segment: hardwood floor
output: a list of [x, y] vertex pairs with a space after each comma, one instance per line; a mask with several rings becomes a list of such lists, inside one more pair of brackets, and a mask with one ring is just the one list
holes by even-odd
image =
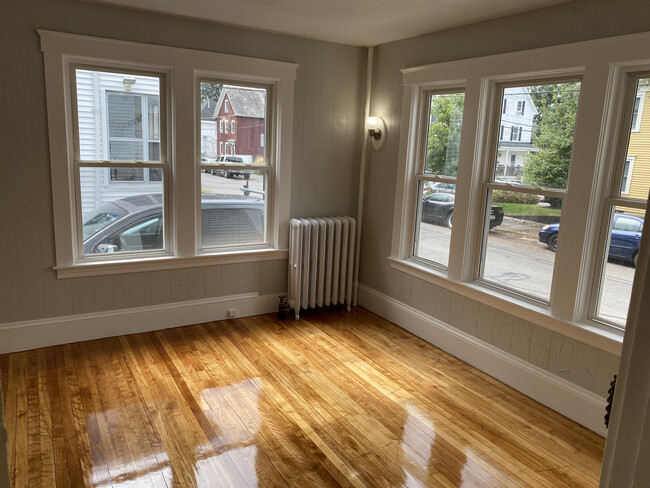
[[14, 487], [95, 486], [211, 487], [216, 486], [309, 486], [558, 487], [597, 487], [604, 442], [600, 437], [390, 323], [360, 308], [352, 311], [303, 312], [300, 323], [291, 319], [280, 322], [271, 315], [210, 323], [162, 331], [66, 345], [0, 356], [11, 476]]

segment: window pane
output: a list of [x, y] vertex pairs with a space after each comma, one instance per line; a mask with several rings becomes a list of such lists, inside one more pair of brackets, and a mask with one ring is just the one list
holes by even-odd
[[201, 248], [207, 248], [248, 244], [263, 244], [266, 240], [266, 171], [246, 171], [245, 175], [235, 171], [226, 177], [224, 173], [219, 174], [201, 173]]
[[[625, 326], [635, 271], [636, 257], [638, 252], [644, 220], [642, 211], [617, 207], [609, 220], [608, 243], [601, 284], [597, 310], [597, 317], [621, 326]], [[621, 213], [624, 209], [626, 213]]]
[[453, 94], [442, 94], [432, 95], [430, 99], [425, 168], [425, 174], [431, 174], [456, 177], [457, 172], [464, 104], [464, 93], [455, 93]]
[[448, 266], [451, 233], [451, 228], [453, 220], [455, 190], [456, 186], [448, 183], [421, 181], [418, 194], [421, 195], [418, 208], [418, 218], [415, 231], [414, 256], [440, 264], [444, 266]]
[[[164, 239], [162, 195], [163, 188], [162, 171], [158, 169], [149, 170], [158, 172], [159, 181], [117, 187], [109, 183], [110, 174], [116, 169], [80, 167], [79, 172], [81, 187], [83, 242], [83, 254], [88, 255], [95, 254], [159, 250], [164, 248]], [[133, 171], [149, 171], [142, 168], [134, 168]], [[129, 170], [129, 168], [116, 168], [120, 170]]]
[[76, 69], [75, 73], [77, 104], [77, 115], [80, 155], [80, 160], [127, 160], [160, 161], [160, 151], [149, 147], [149, 141], [160, 141], [160, 78], [129, 73]]
[[201, 82], [201, 160], [203, 164], [215, 162], [220, 155], [236, 155], [242, 157], [245, 164], [263, 164], [265, 155], [262, 142], [266, 131], [266, 89], [227, 85], [211, 82]]
[[495, 173], [495, 181], [520, 182], [529, 185], [560, 189], [566, 189], [573, 143], [580, 88], [580, 82], [554, 84], [508, 87], [503, 90], [501, 107], [503, 108], [499, 125]]
[[648, 176], [650, 169], [650, 156], [648, 149], [650, 142], [650, 121], [647, 114], [650, 109], [646, 99], [650, 90], [650, 79], [645, 78], [638, 81], [635, 106], [637, 110], [643, 110], [632, 119], [626, 161], [620, 191], [627, 197], [646, 200], [650, 189], [650, 180]]
[[538, 196], [519, 192], [506, 192], [497, 190], [489, 193], [490, 211], [489, 231], [484, 244], [482, 279], [501, 287], [507, 288], [521, 294], [546, 301], [550, 299], [551, 287], [561, 212], [561, 201], [552, 208], [548, 202], [539, 202]]

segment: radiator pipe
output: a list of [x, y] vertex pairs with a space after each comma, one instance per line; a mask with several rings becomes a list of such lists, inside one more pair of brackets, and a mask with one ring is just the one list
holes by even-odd
[[360, 165], [360, 171], [359, 190], [355, 247], [354, 274], [353, 297], [353, 305], [357, 306], [358, 301], [359, 273], [362, 225], [363, 221], [365, 190], [365, 185], [367, 158], [368, 136], [367, 120], [370, 113], [370, 102], [372, 83], [372, 77], [374, 54], [374, 46], [369, 46], [367, 60], [366, 85], [365, 101], [363, 123], [362, 146]]

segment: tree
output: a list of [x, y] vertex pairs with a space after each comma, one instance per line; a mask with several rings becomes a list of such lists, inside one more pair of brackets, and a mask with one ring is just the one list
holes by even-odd
[[[579, 83], [564, 83], [566, 84], [546, 85], [532, 87], [530, 93], [539, 111], [539, 115], [536, 125], [533, 129], [532, 142], [533, 146], [537, 147], [539, 151], [529, 153], [524, 162], [524, 183], [544, 187], [563, 189], [566, 188], [573, 143], [579, 96]], [[556, 198], [547, 198], [552, 206], [561, 207], [561, 199]]]
[[203, 82], [201, 85], [201, 103], [209, 99], [216, 103], [218, 100], [222, 90], [223, 86], [222, 84], [213, 83], [209, 83]]
[[457, 172], [459, 148], [462, 124], [464, 101], [464, 94], [450, 94], [452, 95], [431, 96], [430, 119], [427, 142], [426, 173], [439, 174], [450, 176], [456, 176]]

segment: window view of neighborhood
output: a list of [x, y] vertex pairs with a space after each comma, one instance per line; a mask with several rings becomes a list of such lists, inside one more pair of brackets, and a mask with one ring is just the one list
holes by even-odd
[[[161, 251], [169, 247], [165, 241], [165, 179], [168, 175], [168, 160], [165, 151], [164, 113], [161, 104], [161, 79], [155, 76], [88, 69], [75, 69], [76, 119], [79, 153], [75, 163], [79, 176], [82, 229], [79, 240], [83, 243], [83, 255]], [[268, 168], [265, 164], [266, 89], [238, 87], [212, 83], [201, 83], [201, 161], [197, 163], [201, 170], [201, 207], [202, 249], [264, 243], [266, 238], [266, 185]]]
[[[201, 248], [260, 243], [264, 241], [266, 193], [268, 182], [268, 168], [266, 164], [265, 147], [267, 100], [267, 90], [262, 88], [227, 85], [206, 81], [200, 83], [201, 101], [201, 154], [202, 234]], [[222, 207], [228, 202], [229, 210], [214, 210], [215, 200], [220, 201]], [[218, 227], [226, 232], [217, 232]]]
[[[569, 183], [569, 173], [581, 84], [577, 81], [541, 85], [507, 86], [501, 89], [499, 122], [494, 132], [494, 167], [484, 186], [485, 215], [483, 226], [485, 230], [477, 276], [479, 280], [529, 298], [546, 302], [551, 300], [555, 259], [558, 248], [561, 213]], [[629, 145], [626, 157], [616, 172], [620, 182], [611, 202], [607, 242], [602, 244], [603, 266], [593, 317], [622, 327], [626, 319], [650, 180], [650, 109], [645, 102], [650, 86], [647, 79], [640, 79], [631, 116]], [[431, 95], [423, 170], [416, 176], [419, 194], [413, 256], [443, 267], [448, 265], [464, 100], [463, 94]], [[625, 201], [635, 201], [634, 205], [626, 206]]]

